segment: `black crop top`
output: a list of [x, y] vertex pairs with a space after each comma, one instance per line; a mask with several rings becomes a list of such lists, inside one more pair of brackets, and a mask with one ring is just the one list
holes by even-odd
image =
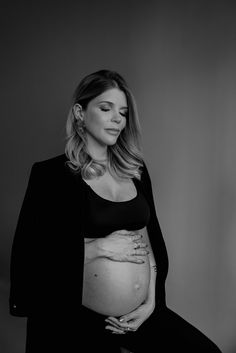
[[105, 199], [99, 195], [83, 180], [87, 187], [87, 204], [85, 205], [86, 209], [86, 217], [84, 229], [84, 238], [97, 238], [105, 236], [117, 230], [137, 230], [143, 228], [148, 224], [150, 216], [150, 209], [147, 201], [140, 189], [139, 181], [134, 181], [136, 188], [137, 194], [132, 200], [118, 202]]

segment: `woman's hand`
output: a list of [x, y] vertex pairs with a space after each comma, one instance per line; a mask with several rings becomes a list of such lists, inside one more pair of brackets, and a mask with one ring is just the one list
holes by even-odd
[[112, 331], [112, 333], [121, 334], [123, 334], [127, 332], [133, 332], [137, 330], [145, 320], [147, 320], [154, 310], [155, 305], [152, 304], [148, 302], [140, 305], [138, 308], [131, 312], [127, 314], [120, 317], [119, 319], [114, 317], [109, 317], [104, 321], [108, 323], [108, 324], [105, 328]]
[[97, 238], [97, 245], [100, 249], [102, 256], [111, 259], [109, 260], [124, 262], [143, 263], [145, 262], [142, 256], [146, 256], [149, 252], [147, 249], [147, 244], [142, 241], [142, 235], [132, 231], [123, 230], [119, 230], [112, 233], [104, 238]]

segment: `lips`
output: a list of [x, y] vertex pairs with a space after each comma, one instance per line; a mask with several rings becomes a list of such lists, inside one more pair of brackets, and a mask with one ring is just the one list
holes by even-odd
[[106, 131], [110, 134], [114, 135], [118, 135], [120, 131], [121, 130], [115, 129], [106, 129]]
[[106, 129], [106, 130], [114, 132], [118, 132], [117, 133], [121, 130], [117, 129], [111, 129], [113, 128], [109, 129]]

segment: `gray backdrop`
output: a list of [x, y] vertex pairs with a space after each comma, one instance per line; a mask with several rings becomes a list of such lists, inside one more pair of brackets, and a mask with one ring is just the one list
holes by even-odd
[[236, 10], [233, 1], [113, 1], [85, 1], [43, 3], [9, 2], [1, 5], [1, 101], [1, 187], [0, 288], [0, 353], [23, 353], [25, 341], [25, 319], [10, 317], [8, 313], [9, 269], [10, 250], [17, 220], [28, 180], [30, 168], [33, 162], [51, 157], [64, 152], [65, 123], [71, 97], [75, 87], [84, 75], [103, 68], [115, 69], [126, 78], [137, 100], [143, 134], [144, 151], [152, 180], [157, 211], [169, 254], [170, 269], [167, 281], [167, 299], [168, 305], [214, 340], [225, 353], [236, 353], [236, 258], [235, 254], [236, 242], [236, 159], [235, 154], [236, 114]]

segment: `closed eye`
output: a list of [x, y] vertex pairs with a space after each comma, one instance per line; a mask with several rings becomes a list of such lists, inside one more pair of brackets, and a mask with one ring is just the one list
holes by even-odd
[[101, 108], [100, 107], [101, 111], [109, 111], [111, 109]]
[[[106, 112], [111, 110], [108, 108], [100, 108], [100, 110]], [[127, 117], [127, 112], [125, 113], [120, 113], [120, 115], [124, 116], [122, 117]]]

